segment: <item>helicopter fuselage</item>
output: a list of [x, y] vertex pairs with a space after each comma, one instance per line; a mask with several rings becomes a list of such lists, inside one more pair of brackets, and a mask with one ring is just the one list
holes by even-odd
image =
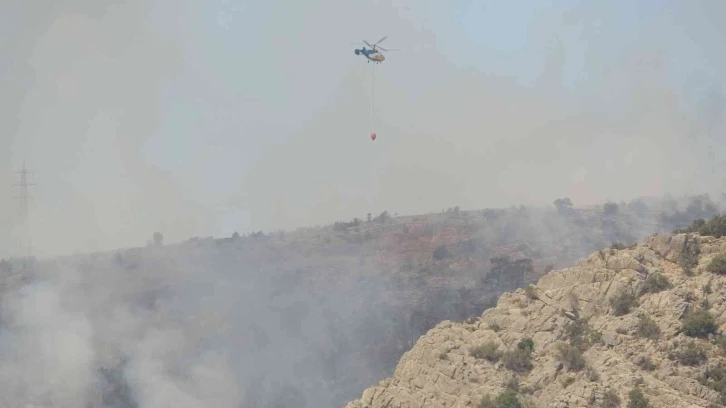
[[368, 49], [364, 47], [360, 49], [355, 49], [355, 54], [358, 55], [362, 54], [370, 61], [378, 63], [385, 61], [385, 57], [375, 49]]

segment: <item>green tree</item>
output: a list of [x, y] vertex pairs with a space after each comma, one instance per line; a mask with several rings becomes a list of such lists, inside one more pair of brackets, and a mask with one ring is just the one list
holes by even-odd
[[604, 204], [603, 210], [605, 215], [610, 216], [615, 215], [618, 213], [618, 209], [619, 209], [617, 204], [613, 202], [607, 202], [609, 203]]
[[568, 215], [572, 213], [573, 204], [570, 198], [558, 198], [553, 203], [558, 213], [562, 215]]

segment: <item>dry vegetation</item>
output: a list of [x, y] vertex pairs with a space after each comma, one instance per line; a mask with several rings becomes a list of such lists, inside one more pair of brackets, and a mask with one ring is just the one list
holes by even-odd
[[[444, 322], [428, 333], [400, 363], [393, 377], [384, 381], [385, 389], [374, 388], [367, 391], [375, 399], [352, 401], [347, 408], [377, 408], [387, 405], [414, 403], [437, 386], [442, 392], [431, 397], [431, 404], [457, 407], [471, 405], [488, 408], [555, 406], [622, 407], [634, 408], [698, 406], [713, 408], [726, 406], [726, 337], [724, 327], [726, 304], [718, 293], [726, 284], [720, 265], [726, 255], [726, 225], [720, 215], [707, 222], [697, 221], [680, 232], [657, 235], [638, 245], [593, 254], [575, 267], [552, 272], [533, 285], [503, 295], [494, 309], [487, 310], [476, 324]], [[443, 342], [453, 350], [469, 350], [474, 362], [454, 353], [447, 363], [428, 366], [425, 350], [438, 347]], [[443, 386], [432, 373], [456, 373]], [[473, 384], [458, 380], [472, 375], [487, 379]], [[699, 229], [720, 236], [700, 236]], [[480, 346], [469, 345], [473, 338]]]
[[[393, 372], [396, 362], [420, 337], [441, 321], [475, 319], [504, 292], [526, 287], [526, 302], [541, 302], [541, 291], [532, 284], [552, 269], [567, 267], [590, 252], [609, 247], [603, 254], [625, 249], [655, 232], [686, 226], [697, 218], [709, 218], [717, 211], [707, 198], [697, 197], [678, 203], [672, 200], [639, 200], [590, 208], [575, 208], [568, 199], [560, 199], [549, 209], [518, 207], [472, 211], [453, 208], [437, 214], [398, 216], [386, 212], [327, 226], [269, 233], [259, 231], [221, 239], [194, 238], [179, 244], [163, 244], [163, 234], [154, 234], [148, 247], [40, 262], [34, 269], [17, 260], [2, 260], [0, 266], [8, 290], [63, 268], [75, 268], [89, 283], [82, 293], [103, 293], [110, 286], [118, 292], [97, 309], [109, 312], [121, 301], [152, 315], [177, 295], [176, 286], [186, 285], [213, 269], [215, 278], [255, 288], [251, 291], [238, 290], [239, 310], [256, 310], [238, 321], [231, 319], [225, 323], [250, 336], [247, 348], [235, 353], [277, 361], [276, 348], [300, 350], [306, 376], [295, 375], [299, 362], [285, 362], [290, 366], [270, 375], [267, 385], [284, 384], [285, 392], [271, 388], [268, 394], [248, 403], [277, 403], [273, 397], [305, 399], [309, 406], [341, 406], [367, 386]], [[566, 340], [551, 350], [568, 373], [583, 373], [592, 379], [598, 375], [583, 360], [587, 350], [602, 343], [602, 333], [583, 318], [570, 325]], [[497, 364], [522, 375], [536, 368], [534, 343], [525, 341], [509, 349], [483, 341], [470, 357]], [[613, 310], [625, 316], [638, 306], [638, 297], [670, 289], [670, 281], [654, 274], [638, 293], [624, 292], [613, 299]], [[530, 391], [511, 387], [491, 397], [493, 406], [509, 406], [513, 396]], [[644, 319], [637, 335], [647, 339], [657, 336], [656, 328]], [[118, 282], [109, 286], [108, 279], [93, 275], [99, 270], [109, 271]], [[724, 261], [716, 258], [709, 267], [715, 275], [722, 273]], [[119, 381], [118, 369], [111, 365], [107, 381]], [[450, 361], [453, 353], [440, 351], [434, 354], [442, 361]], [[684, 269], [693, 269], [693, 253], [682, 261]], [[254, 373], [245, 373], [239, 382], [253, 384]], [[503, 330], [498, 322], [486, 323], [493, 333]], [[698, 222], [686, 228], [713, 228], [712, 224]], [[250, 399], [264, 387], [250, 385]], [[325, 342], [313, 337], [309, 332], [324, 333]], [[280, 329], [269, 329], [270, 318], [279, 323]], [[689, 331], [711, 330], [697, 324]], [[109, 389], [123, 389], [123, 384], [115, 384]], [[691, 319], [705, 319], [696, 313]], [[324, 394], [329, 400], [318, 400]]]

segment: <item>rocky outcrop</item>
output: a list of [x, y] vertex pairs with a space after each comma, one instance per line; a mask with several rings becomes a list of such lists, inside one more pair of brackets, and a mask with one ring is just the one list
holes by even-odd
[[[713, 379], [707, 380], [709, 371], [726, 360], [719, 334], [726, 321], [726, 278], [705, 269], [713, 257], [726, 251], [726, 239], [683, 234], [655, 236], [635, 246], [623, 250], [607, 249], [594, 253], [571, 268], [549, 272], [536, 285], [503, 294], [495, 307], [485, 311], [480, 318], [461, 323], [444, 321], [425, 334], [401, 359], [392, 377], [364, 391], [360, 399], [349, 403], [346, 408], [477, 408], [486, 394], [493, 399], [508, 389], [515, 390], [520, 406], [546, 408], [627, 406], [631, 390], [638, 389], [649, 402], [649, 407], [678, 408], [721, 406], [723, 400]], [[699, 337], [683, 327], [693, 311], [707, 311], [714, 319], [717, 330]], [[503, 354], [525, 347], [524, 339], [531, 339], [534, 346], [530, 353], [531, 367], [518, 367]], [[488, 356], [475, 352], [482, 344], [489, 344]], [[683, 261], [690, 254], [694, 256], [692, 265], [684, 266]]]

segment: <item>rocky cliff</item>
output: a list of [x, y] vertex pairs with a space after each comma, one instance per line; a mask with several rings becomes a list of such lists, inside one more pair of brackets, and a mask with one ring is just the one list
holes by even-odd
[[483, 408], [648, 407], [722, 407], [726, 400], [726, 336], [720, 337], [726, 321], [726, 238], [702, 237], [697, 234], [658, 235], [631, 247], [596, 252], [573, 267], [548, 273], [534, 285], [503, 294], [495, 307], [487, 310], [478, 318], [459, 323], [444, 321], [429, 331], [401, 358], [392, 377], [364, 391], [361, 399], [349, 403], [345, 408], [376, 408], [479, 407]]

